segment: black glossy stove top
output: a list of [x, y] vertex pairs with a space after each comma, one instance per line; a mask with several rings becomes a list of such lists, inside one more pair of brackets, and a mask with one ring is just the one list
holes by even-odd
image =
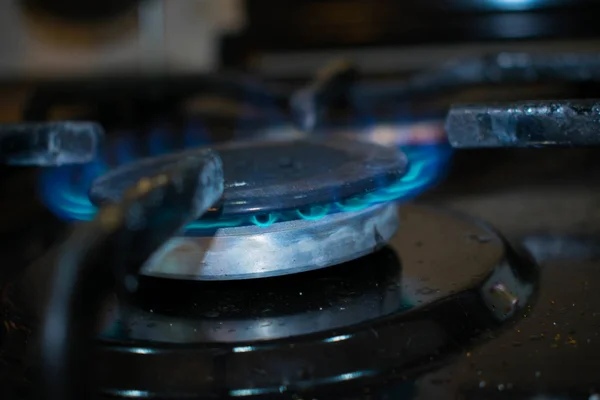
[[[276, 280], [272, 298], [266, 287], [224, 286], [212, 292], [198, 286], [198, 295], [187, 299], [180, 287], [161, 287], [147, 281], [145, 299], [138, 300], [142, 310], [119, 329], [104, 332], [122, 339], [134, 337], [170, 338], [178, 354], [174, 355], [162, 350], [142, 357], [137, 364], [125, 362], [132, 353], [111, 353], [100, 357], [112, 357], [122, 374], [98, 374], [122, 389], [180, 382], [182, 388], [203, 384], [216, 396], [250, 397], [380, 399], [479, 399], [588, 398], [599, 389], [597, 372], [600, 363], [599, 330], [600, 302], [593, 289], [598, 277], [600, 193], [591, 183], [598, 178], [599, 165], [594, 150], [483, 152], [459, 153], [448, 181], [422, 198], [421, 202], [449, 207], [489, 221], [514, 243], [521, 243], [539, 260], [539, 290], [531, 308], [525, 307], [523, 315], [499, 327], [480, 302], [457, 298], [445, 307], [419, 311], [447, 328], [448, 346], [436, 347], [431, 325], [416, 327], [417, 320], [388, 325], [391, 312], [406, 316], [400, 293], [437, 296], [444, 290], [451, 291], [456, 278], [434, 270], [442, 264], [443, 253], [429, 247], [427, 237], [403, 244], [433, 260], [427, 273], [435, 281], [419, 282], [412, 289], [396, 286], [398, 272], [410, 270], [404, 252], [387, 249], [356, 263], [307, 276], [303, 279]], [[1, 329], [2, 355], [0, 362], [3, 398], [24, 398], [35, 374], [23, 360], [24, 349], [13, 334], [25, 331], [19, 320], [8, 318]], [[273, 388], [272, 382], [286, 374], [299, 381], [338, 376], [338, 381], [325, 382], [318, 390], [295, 391], [284, 382], [274, 391], [261, 394], [250, 389]], [[274, 332], [276, 346], [266, 354], [246, 348], [263, 331]], [[195, 356], [200, 354], [216, 375], [194, 363], [186, 346], [200, 338], [192, 330], [202, 329], [204, 346], [193, 345]], [[416, 363], [399, 366], [396, 351], [424, 352]], [[180, 360], [169, 371], [173, 380], [166, 379], [157, 360], [167, 355]], [[49, 223], [37, 226], [33, 238], [51, 232], [58, 238], [61, 224]], [[454, 236], [438, 232], [449, 240], [471, 240], [474, 246], [487, 246], [485, 236]], [[389, 374], [374, 376], [358, 366], [389, 366]], [[297, 368], [299, 360], [320, 360], [314, 370]], [[301, 327], [308, 336], [298, 344], [288, 336]], [[375, 333], [362, 327], [360, 320], [378, 317], [380, 322], [365, 325], [376, 326]], [[180, 314], [178, 320], [187, 322], [172, 327], [168, 316], [175, 308]], [[149, 394], [143, 390], [119, 393], [133, 398]], [[22, 268], [27, 261], [12, 256], [14, 269]], [[8, 245], [2, 247], [5, 259], [16, 250]], [[137, 355], [150, 347], [132, 343]], [[20, 224], [5, 225], [7, 232], [16, 232]], [[238, 328], [248, 340], [236, 343]], [[404, 238], [416, 238], [419, 234], [404, 231]], [[230, 387], [215, 384], [215, 379], [231, 383]], [[190, 322], [199, 318], [204, 321], [201, 327]], [[358, 319], [338, 319], [346, 313]], [[108, 319], [105, 325], [114, 327], [115, 319]], [[229, 306], [229, 299], [244, 306]], [[195, 301], [203, 301], [200, 307], [189, 305]], [[304, 315], [314, 315], [303, 323]]]

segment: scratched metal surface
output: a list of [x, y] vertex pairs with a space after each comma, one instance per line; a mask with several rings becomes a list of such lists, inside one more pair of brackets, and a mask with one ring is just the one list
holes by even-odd
[[600, 137], [597, 132], [600, 125], [600, 106], [596, 100], [580, 100], [528, 101], [505, 104], [458, 105], [451, 108], [446, 119], [446, 128], [451, 144], [456, 148], [507, 147], [559, 147], [598, 146]]

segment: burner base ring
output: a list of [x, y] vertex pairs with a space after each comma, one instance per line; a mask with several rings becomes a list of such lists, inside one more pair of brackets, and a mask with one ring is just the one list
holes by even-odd
[[142, 275], [164, 278], [192, 280], [236, 280], [279, 276], [323, 268], [352, 260], [370, 253], [384, 246], [397, 231], [399, 224], [397, 208], [395, 204], [386, 203], [372, 206], [362, 210], [334, 214], [326, 216], [318, 220], [299, 220], [275, 223], [267, 227], [249, 226], [218, 229], [212, 236], [182, 237], [174, 238], [148, 260], [141, 271]]

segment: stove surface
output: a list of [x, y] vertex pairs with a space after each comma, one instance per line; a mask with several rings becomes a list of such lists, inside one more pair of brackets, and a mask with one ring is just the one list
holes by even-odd
[[[437, 349], [427, 361], [381, 380], [368, 376], [348, 376], [320, 391], [311, 392], [309, 398], [443, 399], [498, 398], [523, 399], [546, 398], [587, 399], [598, 390], [597, 368], [600, 363], [599, 331], [600, 303], [592, 287], [599, 277], [597, 225], [600, 220], [600, 192], [588, 183], [598, 178], [598, 162], [594, 150], [508, 151], [458, 152], [447, 180], [420, 199], [421, 203], [453, 209], [489, 222], [514, 244], [525, 247], [539, 263], [539, 288], [532, 306], [501, 328], [475, 326], [476, 330], [456, 329], [459, 340], [452, 343], [452, 351]], [[244, 316], [241, 309], [229, 307], [225, 296], [217, 301], [219, 311], [204, 308], [202, 327], [193, 324], [181, 304], [181, 294], [174, 296], [179, 291], [157, 285], [155, 280], [148, 278], [146, 299], [141, 299], [144, 313], [135, 315], [119, 330], [106, 330], [105, 335], [128, 335], [133, 338], [153, 338], [175, 342], [168, 346], [184, 346], [200, 338], [191, 332], [200, 328], [207, 343], [221, 342], [230, 349], [240, 347], [239, 352], [230, 353], [251, 360], [258, 355], [235, 344], [239, 338], [245, 344], [268, 337], [259, 335], [268, 331], [279, 345], [291, 344], [289, 337], [298, 330], [315, 339], [332, 328], [341, 332], [328, 338], [346, 335], [345, 327], [366, 319], [376, 319], [405, 306], [397, 289], [381, 292], [375, 285], [394, 278], [395, 262], [403, 260], [402, 252], [393, 253], [385, 249], [367, 259], [349, 264], [348, 270], [316, 271], [324, 277], [344, 276], [343, 280], [328, 282], [338, 303], [326, 304], [318, 287], [297, 289], [304, 283], [293, 280], [274, 289], [283, 295], [267, 304], [236, 289], [229, 294], [241, 297], [240, 302], [254, 306], [257, 313]], [[0, 367], [7, 398], [23, 398], [35, 373], [23, 359], [24, 343], [14, 339], [27, 332], [19, 320], [9, 313], [2, 327], [3, 352]], [[29, 208], [46, 217], [20, 232], [36, 238], [39, 254], [58, 237], [62, 224], [52, 219], [38, 203]], [[254, 388], [282, 374], [276, 362], [266, 369], [240, 370], [231, 376], [247, 377]], [[416, 295], [416, 289], [429, 288], [422, 296], [429, 298], [457, 279], [431, 272], [431, 277], [442, 281], [419, 282], [405, 293]], [[404, 245], [429, 257], [436, 253], [429, 250], [427, 236], [420, 243], [401, 221], [399, 234], [408, 239]], [[372, 358], [356, 342], [340, 339], [337, 343], [357, 364]], [[442, 313], [449, 326], [481, 321], [468, 305], [460, 313]], [[300, 358], [323, 357], [323, 364], [332, 363], [337, 352], [301, 351], [288, 346], [284, 355], [300, 354]], [[430, 345], [432, 340], [415, 341], [409, 329], [406, 336], [392, 335], [388, 340], [405, 350], [418, 343]], [[15, 269], [22, 268], [30, 261], [15, 256], [9, 241], [4, 241], [3, 254]], [[447, 240], [467, 241], [484, 248], [489, 245], [463, 235], [442, 235]], [[180, 310], [179, 323], [173, 326], [163, 312], [170, 309]], [[371, 332], [362, 337], [366, 349], [377, 345], [377, 336]], [[294, 392], [283, 390], [262, 396], [294, 397]], [[116, 314], [107, 313], [106, 326], [115, 328]], [[303, 306], [323, 318], [307, 319]], [[260, 396], [255, 392], [233, 392], [234, 396]], [[22, 224], [5, 224], [7, 235]], [[219, 319], [227, 314], [227, 328], [220, 328]], [[15, 187], [23, 187], [28, 180], [22, 176]], [[145, 393], [132, 391], [121, 395], [140, 396]], [[160, 355], [147, 355], [148, 362], [157, 360]], [[138, 343], [133, 346], [141, 352], [147, 348]], [[218, 358], [214, 367], [225, 368]], [[140, 375], [138, 383], [148, 384]]]
[[593, 184], [599, 173], [596, 149], [558, 149], [554, 150], [458, 152], [451, 175], [460, 179], [450, 180], [423, 199], [485, 219], [514, 241], [522, 243], [541, 265], [538, 300], [522, 319], [506, 330], [491, 334], [488, 342], [466, 350], [436, 372], [425, 374], [417, 379], [413, 397], [420, 399], [438, 398], [443, 399], [594, 399], [593, 395], [600, 392], [597, 370], [600, 365], [599, 313], [600, 301], [593, 288], [599, 276], [598, 224], [600, 220], [600, 192]]

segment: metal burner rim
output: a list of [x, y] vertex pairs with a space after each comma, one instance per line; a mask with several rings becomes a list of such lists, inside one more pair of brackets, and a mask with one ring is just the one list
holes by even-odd
[[294, 220], [274, 223], [267, 227], [247, 226], [220, 228], [208, 236], [187, 236], [174, 238], [148, 260], [140, 272], [146, 276], [161, 278], [191, 280], [239, 280], [280, 276], [323, 268], [352, 260], [370, 253], [386, 244], [396, 232], [399, 226], [397, 207], [395, 203], [381, 203], [356, 211], [344, 212], [328, 215], [318, 220]]

